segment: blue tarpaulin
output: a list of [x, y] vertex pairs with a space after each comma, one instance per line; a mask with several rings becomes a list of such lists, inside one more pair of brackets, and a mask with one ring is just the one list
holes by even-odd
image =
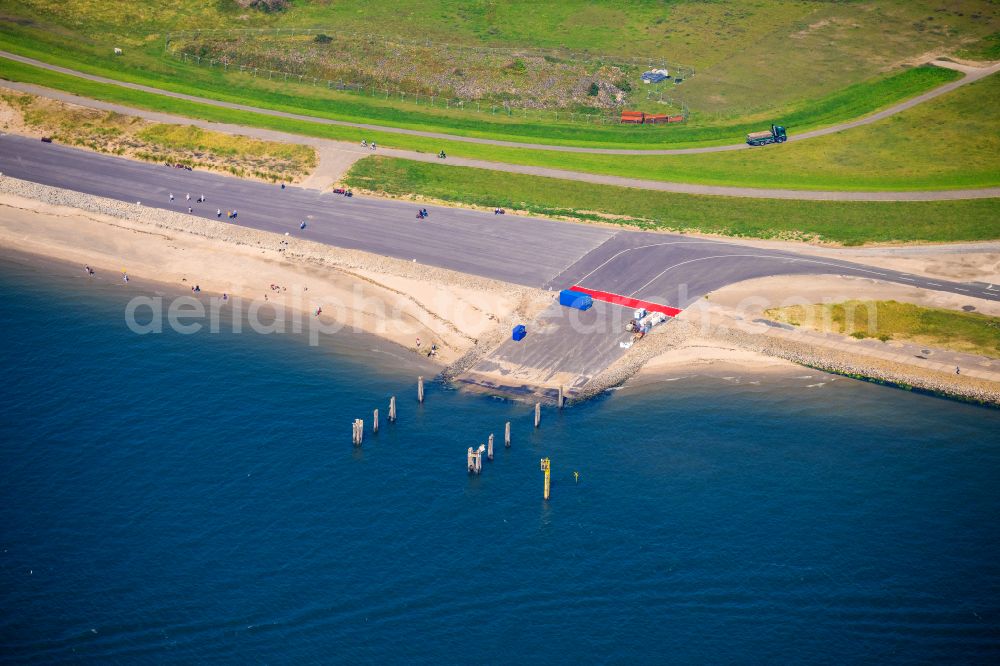
[[658, 83], [670, 78], [669, 76], [660, 72], [648, 71], [643, 74], [641, 78], [644, 83]]
[[560, 306], [572, 307], [581, 310], [587, 310], [593, 306], [593, 299], [588, 294], [568, 289], [560, 290], [559, 299]]
[[523, 325], [518, 325], [513, 328], [512, 337], [513, 341], [519, 341], [523, 339], [526, 335], [526, 327]]

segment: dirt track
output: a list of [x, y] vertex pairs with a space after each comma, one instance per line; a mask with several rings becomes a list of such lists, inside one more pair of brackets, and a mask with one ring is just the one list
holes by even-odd
[[[450, 156], [447, 164], [602, 184], [679, 193], [748, 198], [843, 201], [935, 201], [1000, 197], [1000, 187], [961, 190], [852, 192], [838, 191], [819, 191], [718, 186], [647, 180], [540, 167], [510, 164]], [[193, 125], [212, 130], [270, 140], [313, 145], [320, 155], [320, 164], [306, 185], [320, 190], [337, 179], [358, 159], [372, 153], [354, 144], [258, 128], [212, 122], [134, 108], [85, 98], [31, 84], [4, 82], [5, 87], [87, 107], [113, 111], [164, 123]], [[663, 150], [601, 149], [520, 143], [467, 137], [312, 117], [208, 99], [87, 74], [0, 50], [0, 57], [94, 81], [214, 106], [318, 123], [463, 142], [569, 152], [622, 155], [668, 155], [718, 152], [747, 149], [747, 144], [698, 148]], [[944, 61], [933, 63], [964, 72], [965, 77], [864, 118], [793, 136], [789, 141], [804, 140], [876, 122], [999, 71], [1000, 63], [979, 69]], [[406, 150], [381, 148], [377, 154], [427, 162], [438, 162], [436, 155]]]

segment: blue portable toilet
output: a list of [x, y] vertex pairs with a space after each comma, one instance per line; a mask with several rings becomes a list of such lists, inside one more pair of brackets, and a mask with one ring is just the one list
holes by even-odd
[[592, 307], [593, 301], [591, 296], [582, 292], [576, 291], [569, 289], [560, 290], [559, 297], [559, 303], [563, 306], [575, 308], [584, 311]]
[[526, 335], [526, 327], [523, 325], [518, 325], [513, 328], [512, 337], [513, 341], [519, 341], [523, 339]]

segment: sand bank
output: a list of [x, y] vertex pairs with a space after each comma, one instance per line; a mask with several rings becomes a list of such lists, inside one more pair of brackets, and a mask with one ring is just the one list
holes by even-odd
[[188, 290], [198, 284], [201, 294], [243, 299], [248, 306], [280, 313], [306, 313], [307, 326], [314, 323], [319, 335], [345, 327], [384, 338], [422, 355], [434, 344], [439, 348], [434, 358], [443, 366], [490, 347], [506, 335], [510, 321], [531, 317], [552, 299], [541, 291], [357, 251], [341, 249], [290, 237], [67, 191], [0, 177], [0, 246], [93, 268], [101, 275], [113, 274], [116, 280], [127, 270], [132, 285], [141, 286], [145, 280]]

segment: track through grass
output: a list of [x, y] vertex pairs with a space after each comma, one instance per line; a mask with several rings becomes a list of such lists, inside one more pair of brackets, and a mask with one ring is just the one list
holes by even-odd
[[[232, 110], [96, 82], [11, 61], [0, 59], [0, 77], [37, 83], [97, 99], [220, 122], [227, 122], [279, 130], [311, 136], [352, 141], [368, 138], [383, 145], [431, 153], [444, 149], [451, 155], [507, 163], [529, 165], [651, 180], [758, 187], [780, 187], [806, 189], [878, 190], [883, 189], [936, 189], [989, 186], [997, 183], [996, 156], [988, 154], [967, 169], [961, 159], [961, 141], [982, 148], [975, 131], [955, 135], [960, 141], [952, 144], [932, 143], [951, 161], [931, 152], [927, 166], [919, 162], [906, 161], [901, 175], [878, 162], [868, 179], [859, 179], [856, 165], [850, 164], [834, 169], [822, 163], [821, 150], [814, 169], [802, 169], [791, 160], [788, 166], [776, 165], [773, 160], [783, 152], [795, 155], [800, 145], [773, 146], [762, 150], [717, 154], [670, 156], [614, 156], [522, 149], [452, 141], [327, 125], [305, 120], [278, 118], [261, 113]], [[806, 141], [850, 146], [847, 133]], [[966, 124], [977, 123], [981, 115], [966, 116]], [[985, 114], [985, 122], [996, 121], [994, 116]], [[953, 168], [957, 156], [959, 169]], [[901, 141], [908, 139], [902, 131]]]

